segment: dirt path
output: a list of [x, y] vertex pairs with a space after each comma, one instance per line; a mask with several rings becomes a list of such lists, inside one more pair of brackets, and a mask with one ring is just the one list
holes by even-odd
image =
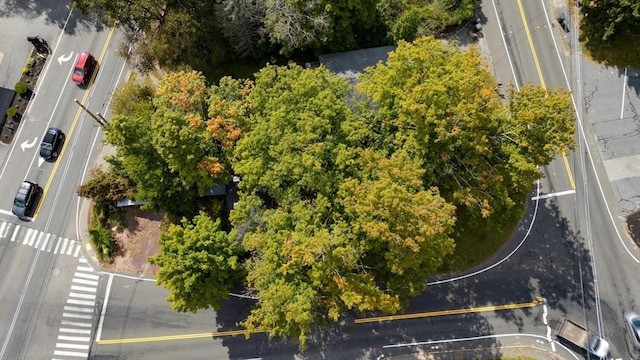
[[125, 216], [125, 220], [127, 227], [121, 231], [116, 233], [116, 238], [118, 249], [111, 264], [103, 264], [104, 268], [114, 271], [128, 273], [138, 275], [155, 275], [158, 269], [157, 265], [152, 265], [147, 262], [147, 258], [156, 254], [160, 248], [159, 240], [160, 228], [163, 218], [162, 214], [144, 211], [134, 207], [129, 207]]

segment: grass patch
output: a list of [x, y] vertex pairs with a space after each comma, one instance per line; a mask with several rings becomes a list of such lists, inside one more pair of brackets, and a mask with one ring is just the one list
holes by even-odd
[[[497, 253], [509, 239], [521, 219], [519, 217], [510, 223], [506, 224], [499, 230], [494, 230], [485, 224], [476, 226], [471, 229], [471, 227], [458, 233], [453, 235], [456, 242], [456, 248], [454, 252], [450, 257], [446, 258], [440, 273], [455, 273], [467, 270], [485, 262]], [[464, 218], [457, 221], [464, 223]]]
[[640, 46], [633, 46], [630, 44], [640, 44], [640, 35], [636, 34], [624, 39], [609, 43], [600, 43], [592, 41], [588, 41], [583, 44], [584, 53], [592, 59], [605, 65], [636, 68], [640, 68]]

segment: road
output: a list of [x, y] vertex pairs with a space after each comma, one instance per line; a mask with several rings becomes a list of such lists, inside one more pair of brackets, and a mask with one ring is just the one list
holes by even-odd
[[[495, 0], [483, 2], [481, 15], [484, 25], [480, 40], [485, 56], [492, 63], [499, 82], [519, 86], [530, 83], [552, 88], [560, 86], [572, 89], [579, 119], [576, 151], [557, 158], [553, 163], [542, 169], [544, 174], [528, 204], [528, 212], [510, 242], [489, 264], [453, 278], [431, 279], [427, 292], [411, 301], [405, 313], [415, 317], [410, 319], [380, 319], [371, 323], [348, 317], [323, 332], [318, 332], [304, 353], [294, 345], [258, 333], [246, 341], [241, 335], [232, 336], [235, 323], [249, 311], [251, 300], [228, 300], [212, 321], [211, 333], [182, 330], [168, 331], [168, 318], [151, 331], [135, 328], [123, 320], [108, 326], [109, 316], [105, 317], [105, 331], [95, 350], [96, 357], [135, 354], [135, 358], [173, 358], [172, 348], [192, 344], [211, 350], [207, 357], [213, 359], [367, 359], [403, 353], [428, 352], [437, 356], [461, 358], [498, 357], [515, 344], [534, 345], [546, 351], [545, 359], [555, 354], [567, 358], [573, 357], [561, 344], [554, 342], [553, 332], [563, 317], [569, 317], [588, 326], [590, 330], [601, 334], [612, 343], [612, 358], [637, 358], [638, 354], [631, 347], [622, 322], [622, 312], [633, 308], [640, 293], [634, 275], [638, 273], [638, 251], [625, 236], [614, 193], [608, 182], [583, 104], [585, 71], [583, 66], [585, 59], [576, 47], [575, 29], [567, 35], [555, 22], [554, 10], [558, 4], [540, 1]], [[491, 306], [529, 304], [540, 296], [546, 303], [500, 310], [481, 310]], [[181, 358], [199, 358], [203, 355], [196, 350], [183, 354]], [[191, 338], [187, 340], [164, 337], [169, 334]], [[126, 297], [119, 302], [134, 301], [135, 297]], [[593, 105], [590, 111], [603, 110]], [[144, 348], [153, 355], [144, 356]]]
[[[87, 170], [97, 159], [101, 132], [97, 124], [72, 101], [76, 99], [92, 111], [106, 114], [110, 95], [126, 73], [123, 61], [115, 56], [119, 35], [72, 14], [50, 10], [58, 16], [52, 22], [57, 31], [43, 27], [37, 31], [56, 39], [55, 46], [26, 119], [11, 148], [1, 148], [0, 180], [4, 191], [0, 195], [0, 273], [12, 275], [0, 278], [0, 342], [0, 359], [79, 358], [85, 355], [95, 359], [202, 359], [370, 359], [402, 353], [428, 352], [444, 358], [498, 357], [516, 345], [527, 344], [567, 358], [571, 356], [561, 344], [553, 342], [553, 330], [565, 315], [584, 324], [612, 342], [612, 358], [637, 358], [623, 327], [622, 311], [640, 307], [634, 302], [640, 295], [637, 281], [639, 252], [625, 236], [616, 201], [620, 193], [608, 181], [613, 158], [600, 159], [602, 138], [586, 119], [594, 114], [605, 118], [612, 99], [597, 101], [588, 81], [593, 71], [576, 46], [575, 31], [565, 34], [554, 22], [554, 5], [550, 1], [485, 0], [480, 11], [484, 26], [479, 41], [500, 82], [522, 86], [529, 82], [551, 88], [562, 86], [571, 88], [579, 117], [578, 148], [543, 169], [544, 175], [527, 205], [528, 211], [509, 244], [486, 265], [452, 278], [430, 279], [427, 292], [411, 301], [405, 313], [413, 318], [376, 319], [371, 323], [359, 317], [349, 317], [314, 336], [303, 354], [296, 345], [258, 333], [247, 340], [233, 329], [249, 310], [253, 300], [230, 298], [219, 312], [173, 313], [165, 299], [168, 293], [150, 281], [94, 271], [90, 263], [83, 258], [77, 242], [84, 235], [77, 229], [80, 204], [74, 192]], [[33, 222], [20, 222], [8, 213], [14, 190], [23, 178], [38, 181], [46, 191]], [[59, 127], [68, 134], [64, 152], [55, 164], [38, 162], [37, 145], [23, 150], [18, 144], [35, 144], [49, 126]], [[94, 82], [84, 91], [69, 82], [70, 68], [80, 50], [96, 54], [100, 65]], [[21, 35], [30, 34], [33, 25], [28, 22]], [[624, 153], [624, 141], [611, 153]], [[542, 296], [544, 305], [534, 301]]]
[[[79, 199], [75, 192], [90, 164], [95, 163], [97, 153], [91, 151], [102, 138], [98, 125], [73, 101], [77, 99], [94, 112], [106, 113], [110, 96], [123, 75], [124, 61], [116, 56], [117, 34], [89, 20], [78, 17], [63, 4], [41, 2], [28, 6], [3, 0], [0, 13], [4, 32], [11, 28], [11, 33], [2, 34], [3, 41], [1, 69], [4, 87], [16, 81], [31, 49], [25, 37], [38, 34], [47, 39], [52, 51], [35, 88], [33, 98], [11, 145], [0, 147], [0, 182], [3, 190], [0, 194], [0, 272], [4, 275], [0, 279], [0, 359], [30, 359], [87, 357], [99, 301], [97, 294], [100, 276], [82, 255], [78, 226]], [[38, 183], [44, 190], [32, 221], [20, 221], [9, 211], [20, 182], [26, 179]], [[70, 81], [71, 70], [80, 51], [90, 51], [99, 57], [100, 66], [91, 85], [85, 89], [78, 87]], [[38, 154], [40, 140], [48, 127], [58, 127], [66, 133], [66, 141], [58, 159], [52, 163], [42, 161]]]

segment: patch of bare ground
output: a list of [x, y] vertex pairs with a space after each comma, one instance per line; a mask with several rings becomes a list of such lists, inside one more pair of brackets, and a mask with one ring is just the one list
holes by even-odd
[[636, 245], [640, 246], [640, 210], [639, 210], [627, 216], [627, 230], [632, 238]]
[[135, 274], [140, 276], [145, 275], [155, 275], [159, 267], [148, 263], [148, 257], [155, 255], [160, 250], [159, 238], [164, 215], [156, 213], [142, 210], [137, 207], [132, 206], [125, 209], [124, 221], [126, 228], [115, 230], [115, 235], [117, 246], [112, 262], [109, 264], [103, 264], [104, 268], [114, 271]]

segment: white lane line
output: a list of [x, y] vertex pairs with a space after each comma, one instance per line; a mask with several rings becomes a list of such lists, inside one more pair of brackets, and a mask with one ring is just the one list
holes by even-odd
[[93, 307], [95, 305], [95, 301], [87, 300], [80, 300], [68, 298], [66, 303], [72, 305], [81, 305]]
[[38, 236], [36, 241], [33, 247], [37, 249], [38, 248], [39, 248], [41, 242], [43, 237], [45, 236], [45, 233], [41, 232], [40, 232], [39, 236]]
[[72, 285], [71, 288], [71, 290], [80, 291], [96, 293], [97, 289], [98, 288], [80, 286]]
[[0, 224], [0, 237], [2, 237], [6, 236], [5, 229], [9, 230], [8, 229], [7, 222], [2, 222], [2, 224]]
[[57, 254], [63, 238], [59, 237], [57, 241], [56, 240], [56, 245], [54, 250], [54, 254]]
[[64, 307], [64, 311], [71, 311], [79, 313], [91, 313], [93, 312], [93, 308], [89, 308], [72, 306], [65, 305]]
[[70, 292], [70, 297], [78, 298], [89, 299], [95, 300], [96, 296], [95, 294], [84, 294], [72, 292]]
[[72, 281], [73, 283], [77, 283], [87, 285], [97, 286], [98, 285], [98, 281], [92, 281], [81, 279], [73, 278]]
[[73, 318], [91, 320], [93, 317], [93, 315], [80, 314], [74, 313], [63, 312], [63, 317], [69, 318]]
[[623, 119], [624, 113], [625, 104], [627, 81], [627, 72], [628, 68], [626, 67], [625, 66], [624, 78], [622, 82], [623, 86], [622, 102], [621, 107], [620, 115], [620, 119]]
[[90, 342], [90, 337], [80, 336], [71, 336], [59, 335], [57, 340], [68, 341]]
[[30, 241], [31, 236], [35, 233], [35, 230], [30, 228], [28, 228], [27, 231], [27, 233], [23, 240], [22, 244], [25, 245], [31, 246], [32, 242], [33, 241]]
[[83, 353], [78, 352], [64, 351], [54, 350], [54, 355], [59, 356], [78, 357], [87, 359], [88, 354], [87, 352]]
[[67, 250], [66, 255], [72, 255], [73, 250], [75, 245], [76, 245], [75, 242], [71, 241], [70, 240], [70, 245]]
[[16, 225], [16, 227], [13, 233], [10, 241], [13, 242], [14, 242], [19, 232], [21, 225]]
[[51, 234], [47, 234], [44, 240], [44, 241], [40, 247], [40, 250], [43, 251], [45, 250], [52, 236]]
[[79, 247], [81, 246], [77, 246], [75, 251], [74, 252], [73, 256], [77, 258], [79, 256], [81, 248]]
[[92, 273], [96, 271], [93, 268], [89, 267], [82, 266], [78, 266], [77, 269], [79, 271], [89, 272]]
[[60, 328], [60, 332], [68, 333], [81, 334], [90, 335], [91, 330], [89, 329], [82, 329], [64, 328]]
[[104, 302], [100, 315], [99, 321], [95, 338], [96, 343], [97, 343], [101, 340], [101, 336], [103, 324], [106, 313], [107, 306], [110, 295], [110, 292], [112, 284], [113, 278], [113, 274], [110, 274], [107, 283], [107, 285], [105, 293]]
[[74, 321], [62, 320], [61, 325], [66, 326], [85, 327], [89, 327], [89, 329], [92, 325], [92, 323], [88, 322], [78, 322]]
[[553, 193], [546, 194], [534, 196], [530, 199], [534, 200], [539, 200], [546, 199], [552, 197], [557, 197], [565, 195], [575, 194], [577, 192], [574, 190], [568, 190], [564, 191]]
[[90, 345], [84, 344], [78, 344], [60, 343], [56, 343], [56, 348], [64, 348], [80, 350], [88, 350], [89, 346]]
[[98, 280], [100, 275], [82, 273], [80, 272], [76, 272], [73, 277], [82, 278], [94, 280]]

